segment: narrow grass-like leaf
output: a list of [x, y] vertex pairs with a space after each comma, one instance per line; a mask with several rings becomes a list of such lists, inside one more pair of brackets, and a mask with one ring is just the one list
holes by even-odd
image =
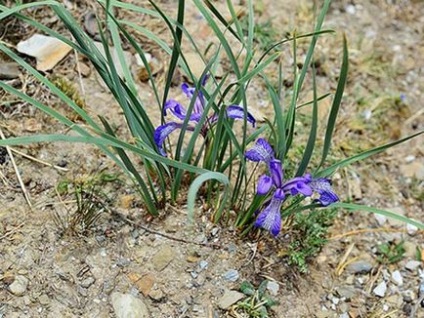
[[415, 226], [420, 229], [424, 231], [424, 224], [420, 222], [411, 219], [405, 216], [401, 215], [388, 211], [376, 208], [363, 205], [348, 203], [344, 203], [338, 202], [340, 203], [335, 203], [331, 205], [331, 208], [339, 208], [346, 209], [351, 211], [366, 212], [379, 214], [399, 221]]
[[322, 166], [326, 159], [330, 148], [335, 125], [339, 110], [345, 86], [347, 81], [348, 67], [348, 50], [346, 37], [344, 35], [343, 40], [343, 60], [340, 72], [337, 88], [328, 119], [326, 131], [325, 136], [322, 156], [321, 161], [319, 166]]
[[316, 71], [313, 66], [313, 106], [312, 111], [311, 126], [309, 135], [305, 150], [304, 151], [301, 163], [300, 163], [297, 171], [295, 176], [300, 176], [304, 174], [308, 166], [313, 153], [317, 136], [318, 118], [318, 103], [317, 98], [316, 75]]
[[211, 180], [215, 180], [221, 183], [225, 186], [224, 190], [222, 191], [223, 195], [222, 199], [220, 201], [219, 206], [216, 212], [217, 215], [221, 215], [227, 201], [228, 195], [229, 180], [227, 176], [223, 174], [215, 172], [206, 172], [206, 173], [199, 175], [192, 183], [189, 189], [187, 197], [187, 205], [189, 220], [194, 221], [195, 205], [197, 194], [202, 184], [206, 182]]
[[417, 133], [387, 144], [373, 148], [371, 149], [350, 157], [340, 161], [322, 170], [316, 172], [314, 175], [318, 177], [326, 177], [332, 175], [336, 170], [352, 164], [359, 161], [362, 161], [372, 156], [382, 152], [387, 149], [407, 141], [420, 135], [424, 134], [424, 130]]

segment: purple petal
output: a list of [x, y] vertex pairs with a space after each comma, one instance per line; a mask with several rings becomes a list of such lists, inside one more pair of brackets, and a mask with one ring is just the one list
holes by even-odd
[[[204, 109], [205, 101], [205, 99], [202, 92], [200, 90], [197, 94], [196, 99], [194, 103], [194, 106], [193, 113], [202, 113]], [[184, 94], [191, 100], [195, 94], [196, 90], [194, 87], [190, 87], [187, 83], [182, 83], [181, 88]]]
[[322, 204], [323, 206], [327, 206], [338, 201], [339, 201], [339, 199], [337, 195], [332, 188], [330, 180], [326, 178], [319, 178], [317, 179], [313, 179], [309, 184], [313, 191], [317, 192], [321, 196], [316, 200]]
[[272, 148], [266, 140], [262, 138], [258, 138], [254, 146], [252, 148], [245, 152], [245, 157], [250, 160], [256, 162], [265, 161], [263, 162], [268, 162], [274, 158], [274, 152]]
[[210, 76], [209, 74], [205, 74], [202, 78], [201, 81], [201, 85], [204, 87], [206, 84]]
[[274, 185], [278, 188], [282, 187], [283, 177], [282, 164], [280, 160], [274, 159], [272, 159], [269, 163], [269, 168]]
[[242, 119], [246, 118], [247, 121], [251, 123], [253, 127], [255, 127], [255, 123], [256, 121], [253, 116], [242, 107], [237, 105], [231, 105], [227, 107], [226, 112], [228, 117], [234, 119]]
[[281, 216], [280, 212], [282, 201], [273, 197], [270, 202], [267, 206], [258, 216], [255, 222], [255, 226], [263, 228], [269, 231], [273, 236], [277, 236], [281, 229]]
[[309, 186], [310, 178], [306, 177], [297, 177], [287, 181], [282, 187], [286, 193], [289, 193], [294, 196], [300, 193], [301, 194], [305, 196], [311, 196], [313, 193], [312, 188]]
[[164, 108], [163, 107], [163, 112], [166, 117], [167, 113], [166, 111], [169, 109], [175, 117], [180, 118], [178, 119], [184, 120], [186, 116], [186, 109], [179, 103], [175, 100], [171, 99], [166, 102]]
[[166, 156], [166, 154], [162, 146], [165, 140], [173, 131], [182, 127], [182, 124], [171, 122], [157, 127], [154, 133], [154, 140], [157, 146], [159, 151], [162, 156]]
[[273, 184], [271, 177], [270, 177], [266, 175], [262, 175], [259, 179], [258, 181], [257, 190], [257, 194], [262, 195], [263, 195], [267, 194], [270, 190]]

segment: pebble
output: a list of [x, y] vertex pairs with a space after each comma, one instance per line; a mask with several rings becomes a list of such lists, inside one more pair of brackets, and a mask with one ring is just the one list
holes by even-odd
[[412, 236], [416, 234], [418, 230], [418, 228], [414, 225], [407, 223], [406, 228], [408, 234]]
[[392, 272], [391, 276], [392, 280], [396, 285], [401, 286], [403, 285], [403, 278], [399, 270], [395, 270], [397, 271]]
[[383, 215], [375, 213], [374, 216], [375, 220], [376, 218], [377, 223], [379, 226], [383, 226], [386, 222], [387, 221], [387, 217]]
[[159, 302], [165, 297], [165, 295], [161, 289], [155, 289], [157, 290], [153, 290], [149, 293], [149, 297], [153, 300]]
[[239, 278], [239, 273], [238, 271], [234, 269], [230, 269], [230, 270], [226, 272], [223, 276], [226, 281], [233, 282], [237, 281]]
[[21, 275], [17, 275], [12, 283], [9, 287], [9, 291], [14, 295], [17, 296], [21, 296], [26, 292], [29, 282], [29, 281], [25, 276]]
[[410, 290], [405, 290], [403, 293], [403, 298], [404, 302], [409, 303], [410, 303], [416, 299], [416, 293], [415, 295], [414, 291]]
[[417, 253], [417, 245], [411, 242], [406, 241], [406, 242], [403, 243], [403, 246], [405, 250], [405, 252], [404, 256], [408, 258], [415, 258]]
[[96, 280], [92, 277], [89, 277], [85, 279], [80, 283], [81, 287], [85, 288], [89, 288], [95, 281]]
[[17, 48], [18, 52], [31, 56], [36, 58], [37, 63], [36, 68], [40, 71], [46, 71], [50, 70], [56, 66], [72, 49], [71, 47], [58, 39], [54, 37], [47, 36], [40, 34], [35, 34], [28, 39], [17, 44]]
[[413, 260], [411, 260], [406, 263], [405, 268], [411, 271], [414, 271], [418, 269], [418, 268], [421, 264], [421, 262], [419, 261]]
[[171, 246], [167, 245], [165, 246], [164, 246], [153, 256], [152, 261], [151, 259], [152, 264], [157, 271], [161, 271], [166, 268], [171, 261], [175, 258], [175, 251]]
[[15, 62], [8, 62], [0, 61], [0, 80], [8, 80], [16, 78], [18, 78], [21, 73], [19, 69], [19, 65]]
[[338, 317], [340, 318], [349, 318], [350, 317], [348, 313], [346, 312], [345, 312]]
[[278, 294], [279, 288], [279, 284], [277, 282], [273, 281], [268, 281], [267, 285], [267, 289], [269, 292], [271, 296], [277, 296]]
[[218, 301], [218, 306], [222, 309], [226, 309], [228, 308], [242, 299], [246, 297], [245, 295], [239, 292], [231, 290], [227, 290], [224, 294]]
[[115, 314], [117, 318], [147, 318], [151, 317], [151, 316], [147, 307], [143, 300], [140, 299], [129, 294], [125, 294], [117, 292], [113, 292], [111, 296], [111, 301]]
[[49, 304], [50, 302], [50, 297], [48, 295], [44, 294], [40, 295], [42, 296], [39, 296], [38, 300], [41, 305], [45, 306]]
[[349, 300], [355, 297], [356, 291], [354, 287], [346, 286], [339, 286], [341, 287], [337, 287], [336, 290], [337, 294], [342, 298], [344, 298], [347, 300]]
[[[390, 218], [388, 218], [388, 222], [390, 225], [391, 226], [397, 228], [404, 226], [404, 222], [401, 221], [396, 219]], [[405, 212], [403, 208], [401, 207], [394, 207], [390, 208], [387, 208], [387, 210], [393, 213], [403, 216]]]
[[363, 274], [368, 273], [372, 270], [373, 266], [370, 262], [363, 260], [359, 260], [361, 261], [354, 262], [349, 265], [348, 264], [347, 271], [354, 274]]
[[374, 288], [373, 292], [376, 296], [380, 297], [384, 297], [387, 290], [387, 286], [385, 282], [386, 281], [382, 281], [381, 283]]
[[208, 267], [208, 262], [204, 260], [203, 260], [199, 262], [199, 265], [198, 272], [202, 271]]

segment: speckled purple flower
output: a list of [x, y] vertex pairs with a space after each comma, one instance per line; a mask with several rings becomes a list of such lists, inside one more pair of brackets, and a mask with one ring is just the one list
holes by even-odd
[[[186, 129], [193, 132], [196, 124], [198, 124], [202, 116], [207, 103], [203, 93], [199, 90], [196, 95], [196, 89], [183, 82], [181, 88], [183, 92], [190, 100], [196, 96], [193, 107], [193, 110], [189, 118], [189, 122], [192, 123], [187, 125]], [[164, 156], [167, 156], [163, 148], [163, 144], [166, 138], [174, 131], [183, 127], [182, 123], [175, 122], [171, 121], [156, 128], [154, 135], [154, 139], [160, 153]], [[226, 108], [226, 114], [228, 118], [237, 119], [245, 119], [255, 127], [255, 119], [250, 113], [245, 111], [244, 108], [238, 105], [231, 105]], [[166, 102], [163, 111], [165, 117], [168, 110], [177, 118], [184, 121], [188, 115], [185, 107], [175, 100], [171, 99]], [[211, 114], [206, 120], [201, 129], [201, 134], [204, 138], [210, 128], [218, 122], [218, 114]], [[202, 86], [206, 85], [207, 77], [202, 80]]]
[[305, 196], [312, 196], [314, 192], [319, 194], [319, 197], [315, 200], [323, 206], [327, 206], [339, 200], [338, 196], [334, 192], [331, 186], [330, 180], [325, 178], [312, 178], [309, 173], [301, 177], [296, 177], [284, 182], [284, 176], [282, 164], [280, 160], [274, 158], [274, 152], [272, 148], [265, 139], [258, 139], [255, 145], [245, 153], [246, 158], [252, 161], [258, 162], [262, 161], [267, 163], [269, 174], [262, 175], [258, 180], [257, 191], [257, 195], [267, 195], [272, 194], [271, 200], [266, 205], [259, 214], [255, 222], [255, 226], [268, 230], [273, 236], [277, 236], [281, 229], [281, 207], [287, 196], [290, 195], [294, 196], [299, 194]]

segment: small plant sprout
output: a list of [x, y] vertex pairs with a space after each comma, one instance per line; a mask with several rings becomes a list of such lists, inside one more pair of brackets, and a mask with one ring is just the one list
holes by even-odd
[[[168, 100], [163, 108], [163, 115], [166, 116], [168, 109], [177, 118], [183, 121], [189, 116], [189, 123], [198, 124], [201, 120], [204, 113], [207, 102], [203, 93], [194, 87], [190, 87], [187, 83], [183, 83], [181, 87], [183, 92], [190, 100], [195, 99], [193, 109], [191, 113], [187, 112], [187, 109], [177, 101], [173, 99]], [[195, 126], [189, 124], [184, 128], [185, 124], [171, 121], [156, 128], [154, 135], [154, 139], [160, 153], [164, 156], [166, 156], [163, 146], [164, 141], [171, 133], [177, 129], [184, 129], [188, 131], [195, 131]], [[255, 119], [251, 114], [245, 111], [243, 107], [236, 105], [230, 105], [225, 110], [228, 118], [235, 119], [245, 119], [255, 127]], [[217, 113], [215, 113], [207, 118], [202, 127], [200, 133], [205, 139], [209, 131], [218, 121], [219, 117]], [[204, 76], [201, 82], [203, 88], [208, 80], [208, 76]]]
[[245, 153], [246, 159], [256, 162], [263, 161], [267, 163], [269, 174], [265, 174], [259, 177], [257, 188], [257, 195], [270, 195], [271, 197], [256, 219], [255, 226], [263, 228], [269, 231], [273, 236], [277, 236], [280, 232], [281, 228], [281, 207], [287, 196], [291, 196], [302, 195], [306, 197], [312, 196], [315, 192], [320, 196], [314, 201], [325, 207], [340, 200], [332, 189], [330, 180], [326, 178], [313, 178], [309, 173], [301, 177], [297, 177], [284, 181], [284, 175], [282, 163], [280, 160], [274, 158], [275, 156], [273, 149], [265, 139], [260, 138], [253, 147]]

